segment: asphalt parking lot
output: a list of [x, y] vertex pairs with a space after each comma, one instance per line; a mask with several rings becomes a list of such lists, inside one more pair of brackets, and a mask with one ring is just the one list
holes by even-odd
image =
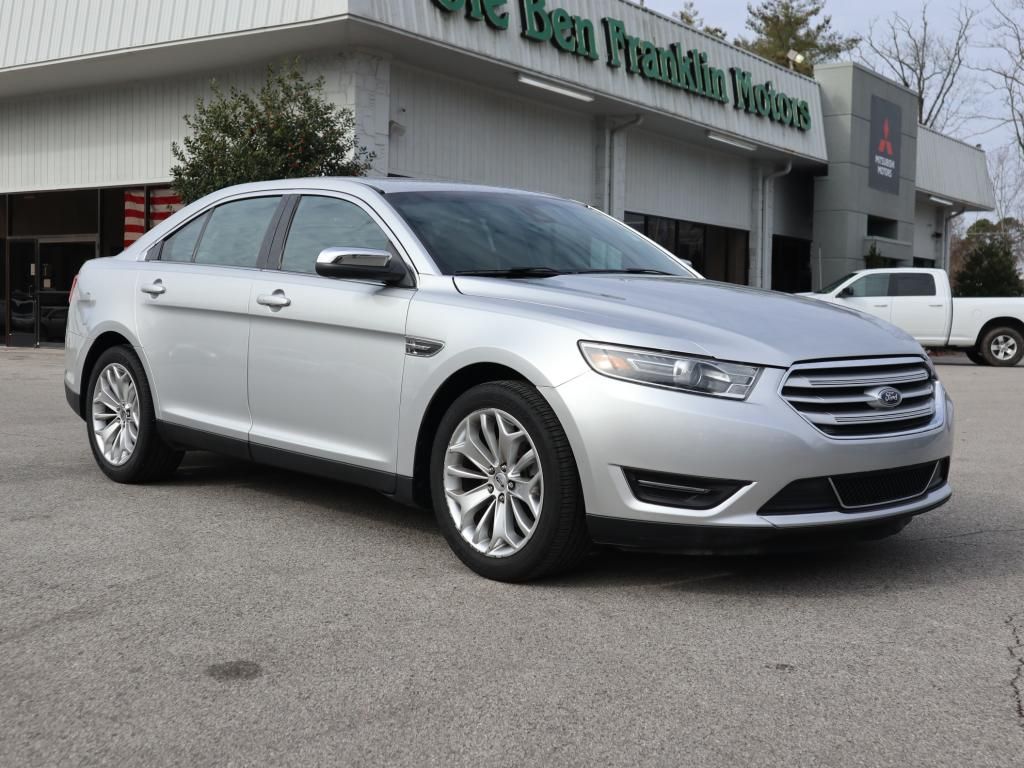
[[63, 402], [60, 352], [0, 350], [0, 766], [110, 765], [721, 766], [1016, 766], [1024, 761], [1024, 367], [1008, 370], [944, 364], [939, 370], [958, 407], [954, 502], [916, 521], [898, 537], [839, 552], [737, 559], [597, 553], [580, 573], [536, 586], [509, 586], [485, 581], [460, 566], [426, 514], [398, 506], [370, 492], [194, 453], [172, 481], [148, 488], [112, 485], [94, 466], [81, 423]]

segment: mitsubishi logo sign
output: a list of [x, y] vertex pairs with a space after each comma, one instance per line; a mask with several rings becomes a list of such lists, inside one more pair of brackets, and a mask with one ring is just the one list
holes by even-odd
[[901, 111], [899, 106], [876, 96], [872, 96], [871, 105], [871, 136], [869, 148], [869, 187], [887, 193], [898, 194], [900, 179]]

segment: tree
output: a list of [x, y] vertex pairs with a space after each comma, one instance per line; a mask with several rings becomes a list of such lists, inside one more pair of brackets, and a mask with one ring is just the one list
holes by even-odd
[[913, 21], [896, 10], [886, 20], [873, 19], [859, 51], [859, 58], [868, 66], [890, 76], [918, 96], [918, 123], [940, 131], [957, 133], [976, 114], [975, 81], [966, 72], [971, 69], [968, 57], [978, 13], [966, 5], [960, 5], [952, 31], [948, 35], [937, 34], [929, 22], [929, 4], [925, 2], [921, 4], [919, 20]]
[[986, 24], [989, 34], [988, 46], [993, 54], [991, 63], [980, 69], [992, 79], [992, 86], [1002, 103], [1004, 112], [998, 125], [1011, 125], [1018, 151], [1024, 155], [1024, 0], [1008, 0], [1004, 2], [992, 0], [991, 6], [992, 16]]
[[695, 29], [697, 29], [711, 36], [724, 41], [727, 37], [726, 31], [720, 27], [708, 26], [705, 22], [702, 15], [697, 8], [694, 0], [686, 0], [681, 10], [677, 11], [674, 15], [685, 24]]
[[[815, 64], [834, 60], [856, 48], [861, 40], [855, 36], [844, 36], [832, 29], [832, 21], [830, 15], [823, 15], [818, 23], [812, 23], [824, 10], [825, 0], [763, 0], [758, 6], [748, 4], [748, 18], [745, 27], [755, 35], [750, 41], [739, 37], [736, 44], [760, 56], [783, 66], [789, 66], [805, 74], [811, 75]], [[787, 55], [791, 49], [803, 55], [805, 60], [798, 64], [790, 62]]]
[[268, 68], [266, 81], [256, 93], [244, 92], [232, 87], [226, 95], [216, 82], [212, 83], [212, 96], [208, 101], [198, 98], [194, 113], [183, 118], [191, 132], [180, 144], [172, 143], [172, 154], [177, 162], [171, 170], [174, 187], [186, 204], [223, 187], [246, 182], [325, 175], [362, 176], [373, 161], [373, 154], [357, 144], [354, 136], [355, 122], [352, 112], [328, 101], [323, 94], [323, 77], [309, 83], [303, 76], [296, 61], [287, 66]]
[[969, 297], [992, 296], [998, 297], [1015, 296], [1024, 296], [1024, 282], [1018, 269], [1018, 262], [1013, 252], [1013, 235], [1008, 229], [1015, 226], [1019, 231], [1023, 229], [1019, 221], [994, 223], [986, 219], [980, 219], [968, 229], [967, 238], [969, 243], [962, 268], [956, 274], [955, 283], [958, 295]]

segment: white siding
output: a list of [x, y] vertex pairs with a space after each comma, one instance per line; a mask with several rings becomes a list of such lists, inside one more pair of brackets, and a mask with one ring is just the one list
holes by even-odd
[[[210, 79], [215, 77], [225, 89], [233, 85], [248, 89], [260, 86], [266, 71], [258, 66], [214, 75], [174, 79], [71, 92], [5, 102], [0, 114], [0, 193], [122, 185], [168, 181], [172, 164], [171, 141], [181, 141], [187, 130], [182, 116], [194, 110], [196, 96], [209, 94]], [[325, 91], [335, 101], [343, 101], [339, 65], [326, 70], [316, 68], [331, 65], [326, 61], [311, 59], [305, 63], [315, 73], [323, 71], [326, 76]]]
[[395, 63], [391, 75], [391, 113], [394, 123], [390, 146], [390, 173], [406, 176], [499, 185], [551, 193], [591, 203], [596, 186], [595, 173], [596, 144], [594, 122], [585, 115], [553, 108]]
[[650, 132], [636, 131], [628, 135], [626, 190], [626, 210], [634, 212], [662, 216], [747, 230], [751, 228], [751, 209], [753, 174], [749, 160], [661, 137]]
[[348, 8], [348, 0], [172, 0], [4, 0], [0, 0], [0, 69], [168, 43], [307, 22], [344, 14]]
[[916, 185], [918, 190], [957, 202], [961, 202], [979, 210], [991, 210], [995, 205], [994, 189], [989, 175], [984, 151], [963, 142], [945, 136], [919, 125], [917, 145], [917, 172]]

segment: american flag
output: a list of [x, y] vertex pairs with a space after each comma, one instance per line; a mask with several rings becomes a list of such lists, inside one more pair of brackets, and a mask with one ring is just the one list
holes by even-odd
[[[124, 192], [124, 248], [130, 247], [145, 231], [145, 189], [129, 189]], [[170, 188], [150, 188], [149, 193], [149, 218], [151, 227], [158, 224], [183, 207], [180, 197]]]

